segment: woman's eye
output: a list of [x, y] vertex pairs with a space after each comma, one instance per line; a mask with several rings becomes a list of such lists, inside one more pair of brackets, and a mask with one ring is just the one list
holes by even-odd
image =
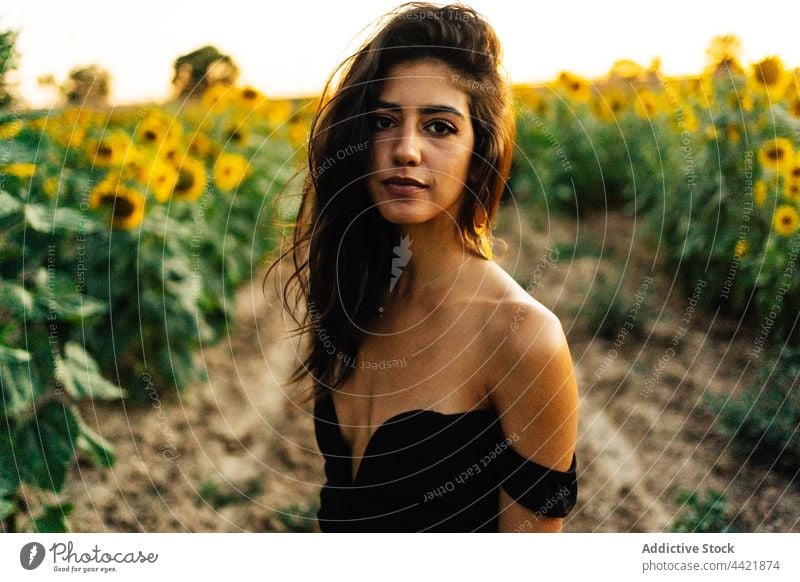
[[433, 121], [429, 126], [432, 130], [434, 134], [439, 135], [446, 135], [449, 133], [457, 133], [456, 129], [449, 123], [442, 121]]
[[376, 116], [373, 121], [373, 125], [375, 129], [386, 129], [390, 127], [392, 122], [391, 118], [384, 116]]

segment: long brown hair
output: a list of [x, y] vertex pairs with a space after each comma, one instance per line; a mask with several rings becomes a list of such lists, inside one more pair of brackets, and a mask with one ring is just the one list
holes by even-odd
[[[397, 226], [382, 218], [369, 197], [363, 179], [368, 170], [370, 137], [369, 114], [375, 109], [381, 83], [393, 65], [434, 58], [447, 64], [455, 72], [453, 79], [468, 94], [475, 140], [469, 183], [457, 222], [465, 246], [487, 259], [491, 259], [492, 224], [503, 193], [510, 169], [515, 132], [509, 84], [500, 71], [502, 50], [494, 29], [474, 10], [458, 3], [441, 7], [427, 3], [413, 2], [404, 4], [379, 19], [377, 30], [354, 54], [340, 64], [327, 81], [310, 129], [307, 153], [308, 165], [292, 240], [267, 271], [267, 275], [287, 254], [293, 255], [294, 271], [284, 286], [283, 299], [287, 307], [292, 282], [300, 287], [294, 309], [304, 300], [306, 310], [301, 322], [290, 307], [299, 334], [313, 331], [308, 354], [296, 368], [289, 382], [294, 383], [311, 374], [315, 387], [303, 402], [341, 385], [350, 377], [365, 325], [375, 317], [391, 275], [393, 251], [399, 240]], [[342, 76], [331, 91], [338, 72]]]

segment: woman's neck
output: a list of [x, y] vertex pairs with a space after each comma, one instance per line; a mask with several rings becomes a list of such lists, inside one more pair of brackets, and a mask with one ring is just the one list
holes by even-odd
[[443, 215], [449, 224], [436, 228], [432, 221], [422, 224], [404, 224], [398, 226], [399, 238], [393, 250], [392, 271], [386, 296], [388, 304], [393, 305], [410, 302], [417, 303], [434, 300], [456, 288], [463, 288], [468, 286], [467, 274], [471, 265], [484, 259], [462, 240], [456, 224], [448, 216]]

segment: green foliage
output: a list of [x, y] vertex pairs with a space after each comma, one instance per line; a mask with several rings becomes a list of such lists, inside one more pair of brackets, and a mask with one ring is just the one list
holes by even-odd
[[593, 240], [586, 237], [582, 237], [570, 242], [560, 242], [553, 245], [553, 250], [555, 250], [558, 259], [566, 262], [583, 257], [602, 257], [604, 250]]
[[47, 505], [40, 514], [32, 519], [33, 526], [33, 530], [38, 533], [67, 532], [69, 528], [68, 518], [74, 510], [74, 504], [68, 502], [63, 504]]
[[608, 341], [625, 341], [626, 336], [640, 338], [645, 336], [646, 322], [650, 320], [653, 314], [646, 304], [628, 291], [629, 286], [621, 280], [622, 267], [617, 265], [611, 275], [603, 271], [598, 272], [592, 283], [591, 287], [587, 286], [583, 294], [586, 300], [580, 315], [589, 332]]
[[9, 30], [0, 32], [0, 108], [8, 107], [11, 103], [13, 99], [8, 87], [7, 78], [7, 74], [17, 67], [17, 57], [15, 47], [18, 32]]
[[511, 191], [529, 202], [529, 206], [540, 212], [557, 212], [566, 216], [584, 216], [591, 211], [619, 206], [622, 201], [621, 194], [626, 179], [619, 171], [627, 166], [619, 163], [621, 141], [614, 128], [600, 123], [590, 115], [584, 104], [575, 104], [550, 96], [547, 109], [537, 111], [521, 103], [517, 102], [517, 143], [512, 164]]
[[260, 494], [263, 490], [261, 483], [257, 480], [251, 480], [246, 483], [241, 491], [229, 483], [225, 483], [210, 478], [203, 481], [198, 489], [199, 496], [216, 509], [229, 505], [251, 501], [253, 496]]
[[776, 346], [767, 355], [765, 364], [758, 367], [759, 372], [753, 384], [736, 397], [709, 395], [705, 397], [706, 406], [717, 416], [717, 429], [732, 439], [734, 453], [739, 457], [764, 466], [781, 470], [793, 478], [800, 469], [800, 398], [797, 381], [800, 376], [800, 347]]
[[[690, 291], [701, 278], [708, 283], [698, 301], [699, 311], [718, 312], [755, 325], [776, 309], [781, 311], [771, 333], [800, 345], [800, 327], [795, 326], [788, 305], [800, 305], [800, 278], [794, 276], [800, 266], [800, 233], [796, 218], [800, 208], [800, 143], [800, 108], [791, 71], [781, 70], [779, 64], [769, 68], [774, 87], [767, 89], [735, 63], [733, 44], [714, 48], [715, 55], [729, 50], [727, 57], [698, 78], [666, 79], [656, 69], [633, 71], [623, 79], [613, 76], [593, 84], [570, 75], [561, 75], [558, 82], [545, 88], [517, 88], [518, 141], [512, 166], [511, 187], [540, 223], [553, 211], [578, 218], [586, 211], [600, 211], [616, 206], [644, 225], [663, 265], [676, 274], [681, 289]], [[778, 165], [768, 152], [778, 138], [784, 160]]]
[[671, 531], [678, 533], [731, 533], [739, 531], [735, 524], [727, 517], [728, 507], [722, 492], [715, 490], [708, 491], [706, 496], [702, 497], [693, 491], [683, 490], [679, 494], [677, 500], [681, 507], [682, 511], [680, 515], [671, 525]]
[[286, 532], [293, 532], [306, 533], [314, 531], [317, 512], [319, 508], [317, 504], [312, 504], [306, 507], [302, 507], [295, 503], [280, 508], [273, 513], [283, 525]]
[[[156, 204], [148, 185], [149, 209], [137, 229], [113, 227], [91, 202], [94, 190], [114, 169], [94, 162], [89, 143], [126, 130], [132, 140], [140, 117], [65, 110], [47, 118], [41, 113], [0, 118], [4, 157], [0, 165], [4, 189], [0, 189], [0, 410], [5, 427], [0, 436], [0, 521], [4, 532], [27, 526], [21, 515], [27, 511], [31, 528], [42, 532], [67, 530], [71, 504], [52, 504], [47, 499], [62, 492], [74, 456], [82, 454], [98, 467], [111, 467], [116, 460], [113, 445], [87, 427], [74, 404], [82, 400], [147, 399], [147, 389], [181, 388], [205, 375], [196, 355], [197, 347], [218, 341], [229, 329], [236, 288], [252, 276], [252, 269], [276, 245], [267, 205], [289, 177], [284, 163], [294, 157], [289, 144], [278, 142], [259, 157], [236, 192], [220, 192], [210, 179], [199, 202], [175, 200], [171, 205]], [[215, 140], [222, 139], [225, 122], [217, 118], [206, 130], [212, 147], [205, 162], [213, 166]], [[22, 485], [41, 491], [41, 503], [30, 507], [20, 505], [19, 489]], [[243, 146], [236, 151], [245, 159], [256, 145]], [[143, 147], [139, 160], [154, 153]], [[190, 126], [174, 112], [176, 124]]]

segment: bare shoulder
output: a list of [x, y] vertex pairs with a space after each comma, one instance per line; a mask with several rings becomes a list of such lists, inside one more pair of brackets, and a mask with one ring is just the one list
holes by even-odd
[[486, 275], [488, 295], [493, 299], [494, 307], [491, 329], [491, 342], [504, 341], [510, 348], [523, 349], [531, 348], [530, 343], [535, 343], [541, 346], [555, 342], [560, 344], [563, 339], [563, 330], [559, 319], [553, 312], [529, 294], [504, 270], [494, 262], [488, 262]]
[[469, 321], [469, 326], [461, 331], [482, 339], [481, 343], [488, 366], [487, 386], [496, 384], [505, 371], [521, 358], [544, 357], [552, 354], [553, 350], [563, 349], [566, 341], [560, 320], [553, 312], [533, 297], [524, 289], [503, 269], [493, 261], [484, 261], [473, 265], [469, 277], [475, 284], [463, 289], [458, 300], [452, 304], [453, 310], [446, 317], [457, 317]]
[[492, 269], [499, 303], [487, 337], [492, 354], [488, 369], [489, 381], [489, 401], [500, 417], [504, 433], [518, 436], [516, 447], [522, 455], [545, 466], [566, 470], [570, 464], [577, 432], [578, 393], [571, 355], [561, 323], [557, 316], [527, 293], [496, 264]]

